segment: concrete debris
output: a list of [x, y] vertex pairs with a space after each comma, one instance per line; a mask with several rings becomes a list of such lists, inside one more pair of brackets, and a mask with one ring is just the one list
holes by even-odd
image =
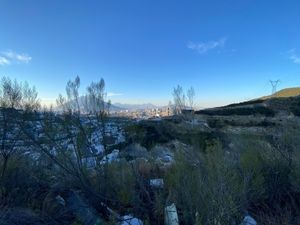
[[240, 224], [243, 225], [257, 225], [257, 223], [254, 218], [250, 217], [252, 216], [246, 215], [248, 216], [245, 216], [242, 223]]
[[174, 203], [170, 205], [165, 207], [165, 225], [179, 225], [179, 223], [177, 211], [175, 204]]
[[121, 222], [116, 224], [117, 225], [143, 225], [143, 222], [141, 220], [130, 215], [126, 215], [122, 217], [122, 221]]
[[164, 180], [160, 178], [158, 179], [150, 179], [150, 186], [153, 188], [163, 188], [164, 186]]

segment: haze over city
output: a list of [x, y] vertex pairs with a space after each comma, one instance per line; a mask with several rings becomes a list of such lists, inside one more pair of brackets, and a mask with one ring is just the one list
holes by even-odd
[[35, 85], [43, 104], [52, 104], [59, 94], [64, 92], [66, 82], [77, 75], [81, 77], [83, 92], [86, 85], [103, 77], [105, 81], [109, 99], [114, 103], [152, 103], [156, 105], [167, 105], [172, 98], [172, 90], [178, 83], [186, 89], [193, 85], [196, 92], [195, 102], [198, 107], [216, 106], [253, 99], [270, 94], [271, 90], [269, 80], [280, 80], [279, 89], [300, 85], [300, 45], [299, 41], [300, 1], [288, 1], [284, 4], [280, 1], [178, 1], [133, 1], [31, 1], [27, 0], [16, 3], [8, 0], [1, 0], [0, 5], [0, 76], [6, 76]]

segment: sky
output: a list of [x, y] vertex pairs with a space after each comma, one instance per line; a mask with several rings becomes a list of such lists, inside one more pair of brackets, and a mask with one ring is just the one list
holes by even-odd
[[5, 76], [22, 81], [26, 81], [37, 88], [43, 103], [48, 104], [56, 99], [59, 93], [64, 93], [67, 81], [80, 75], [83, 94], [88, 83], [104, 78], [108, 95], [112, 102], [131, 103], [152, 103], [158, 105], [166, 105], [172, 98], [172, 89], [179, 84], [186, 90], [192, 85], [196, 93], [195, 101], [198, 107], [207, 107], [216, 106], [253, 99], [270, 93], [272, 89], [269, 80], [281, 79], [277, 89], [300, 86], [300, 1], [296, 0], [194, 0], [84, 0], [80, 1], [72, 0], [0, 0], [0, 77]]

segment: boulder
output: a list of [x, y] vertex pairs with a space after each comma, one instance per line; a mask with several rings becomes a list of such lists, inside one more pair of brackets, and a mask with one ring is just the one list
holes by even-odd
[[58, 221], [63, 220], [71, 219], [70, 217], [70, 213], [66, 207], [66, 203], [64, 198], [61, 196], [57, 190], [51, 190], [46, 196], [43, 201], [43, 213], [46, 215], [48, 215], [54, 219]]
[[157, 164], [164, 166], [168, 166], [174, 163], [174, 154], [169, 148], [162, 146], [155, 146], [151, 151], [152, 156]]
[[150, 155], [149, 154], [147, 150], [147, 149], [139, 144], [131, 144], [124, 149], [123, 153], [125, 158], [130, 158], [134, 159], [139, 158], [146, 158]]
[[96, 210], [88, 205], [84, 198], [77, 192], [73, 191], [70, 191], [70, 192], [67, 199], [66, 198], [67, 205], [70, 210], [76, 217], [79, 220], [85, 225], [98, 225], [102, 224], [102, 220], [98, 215]]
[[108, 163], [109, 164], [113, 162], [119, 161], [119, 150], [115, 149], [111, 152], [111, 153], [104, 156], [100, 162], [101, 165]]

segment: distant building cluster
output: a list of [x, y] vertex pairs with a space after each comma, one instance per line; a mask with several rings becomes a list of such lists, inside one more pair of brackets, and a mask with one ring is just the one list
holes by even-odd
[[126, 117], [136, 119], [144, 119], [159, 118], [171, 116], [173, 115], [173, 111], [171, 107], [163, 107], [161, 108], [150, 108], [146, 109], [128, 110], [122, 110], [114, 111], [110, 112], [110, 115], [120, 117]]

